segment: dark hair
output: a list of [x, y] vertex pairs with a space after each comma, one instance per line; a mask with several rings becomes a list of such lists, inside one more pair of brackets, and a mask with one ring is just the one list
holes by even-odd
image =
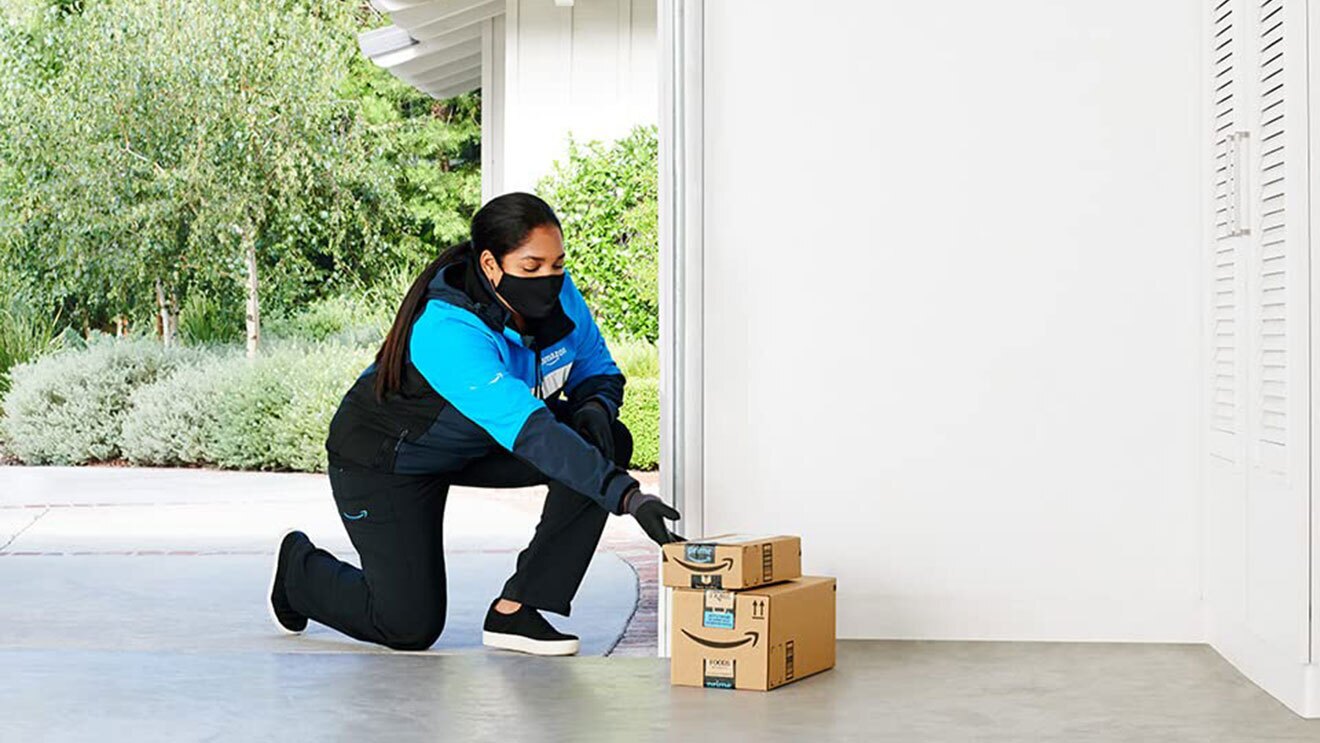
[[560, 222], [552, 209], [545, 201], [530, 193], [512, 192], [492, 199], [479, 209], [472, 219], [470, 240], [448, 248], [422, 270], [410, 287], [401, 303], [391, 327], [375, 358], [377, 367], [374, 387], [377, 399], [383, 399], [389, 392], [397, 392], [401, 386], [405, 352], [412, 324], [431, 283], [442, 268], [462, 260], [476, 260], [482, 251], [489, 250], [497, 261], [502, 261], [504, 255], [522, 245], [534, 228], [551, 224], [562, 230]]

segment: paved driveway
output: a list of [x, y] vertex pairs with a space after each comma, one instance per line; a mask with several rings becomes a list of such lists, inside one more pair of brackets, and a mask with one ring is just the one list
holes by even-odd
[[[242, 652], [388, 652], [315, 625], [302, 637], [284, 637], [270, 629], [260, 601], [276, 536], [289, 525], [304, 529], [317, 544], [350, 561], [357, 561], [333, 504], [325, 475], [226, 472], [190, 469], [0, 467], [0, 584], [6, 587], [0, 625], [0, 649], [115, 649]], [[510, 490], [452, 489], [446, 511], [445, 538], [448, 559], [450, 604], [446, 632], [431, 653], [480, 652], [480, 617], [512, 568], [514, 558], [533, 532], [545, 489], [541, 487]], [[551, 617], [556, 624], [583, 637], [583, 654], [654, 654], [654, 552], [630, 518], [611, 518], [601, 547], [567, 620]], [[649, 584], [639, 595], [638, 569]]]

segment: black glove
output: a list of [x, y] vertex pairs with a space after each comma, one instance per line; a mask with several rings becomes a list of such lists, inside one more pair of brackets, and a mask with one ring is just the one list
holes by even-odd
[[614, 440], [612, 430], [613, 416], [603, 403], [593, 399], [585, 402], [572, 413], [571, 426], [582, 438], [596, 447], [610, 462], [614, 462], [615, 454]]
[[677, 511], [656, 496], [634, 489], [624, 495], [623, 502], [624, 509], [634, 517], [648, 537], [660, 545], [685, 540], [680, 536], [669, 530], [664, 520], [677, 520], [682, 518]]

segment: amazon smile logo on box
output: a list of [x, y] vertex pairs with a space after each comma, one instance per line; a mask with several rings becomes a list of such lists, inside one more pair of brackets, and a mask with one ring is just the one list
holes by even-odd
[[684, 629], [682, 629], [682, 634], [694, 642], [709, 648], [726, 649], [737, 648], [750, 642], [754, 648], [759, 640], [759, 633], [755, 631], [747, 631], [743, 639], [732, 641], [720, 641], [704, 639]]
[[790, 580], [801, 576], [801, 550], [799, 537], [786, 535], [774, 536], [752, 536], [741, 534], [728, 534], [704, 538], [690, 542], [667, 544], [662, 549], [662, 579], [665, 586], [688, 588], [715, 588], [737, 590]]

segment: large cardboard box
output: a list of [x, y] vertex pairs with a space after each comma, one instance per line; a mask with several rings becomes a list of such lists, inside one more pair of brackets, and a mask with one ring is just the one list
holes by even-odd
[[809, 576], [782, 583], [736, 592], [717, 589], [704, 590], [675, 588], [672, 601], [671, 683], [677, 685], [763, 690], [770, 690], [835, 666], [836, 580], [831, 577]]
[[728, 534], [663, 545], [662, 582], [668, 587], [743, 589], [801, 577], [801, 544], [798, 536], [756, 536]]

